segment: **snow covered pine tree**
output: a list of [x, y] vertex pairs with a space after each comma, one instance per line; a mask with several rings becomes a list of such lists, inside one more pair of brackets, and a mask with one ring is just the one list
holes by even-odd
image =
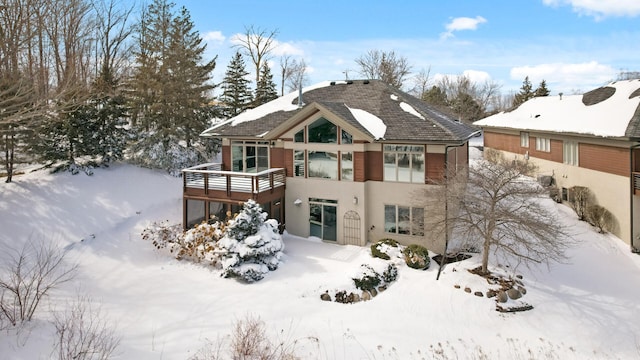
[[278, 231], [278, 222], [273, 219], [267, 219], [267, 213], [263, 211], [259, 204], [252, 200], [248, 200], [244, 205], [243, 210], [227, 225], [225, 235], [219, 240], [218, 245], [222, 254], [222, 275], [226, 277], [237, 277], [249, 282], [254, 282], [260, 280], [270, 271], [276, 270], [279, 264], [284, 246], [281, 235]]

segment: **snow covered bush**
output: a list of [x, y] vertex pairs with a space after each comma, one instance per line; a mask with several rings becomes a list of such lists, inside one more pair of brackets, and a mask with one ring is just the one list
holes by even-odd
[[187, 231], [177, 244], [175, 255], [176, 259], [187, 259], [196, 262], [206, 262], [213, 265], [217, 263], [219, 257], [217, 253], [217, 248], [216, 244], [223, 234], [224, 223], [216, 222], [212, 224], [206, 223], [202, 223]]
[[403, 252], [404, 258], [407, 265], [412, 268], [424, 270], [430, 267], [430, 260], [428, 250], [424, 247], [420, 245], [416, 244], [412, 244], [405, 248]]
[[368, 264], [361, 264], [361, 272], [358, 277], [353, 278], [356, 288], [363, 290], [370, 290], [375, 288], [382, 282], [380, 274], [375, 270], [374, 270], [372, 266]]
[[386, 285], [396, 280], [398, 275], [397, 267], [393, 264], [379, 263], [376, 270], [372, 264], [362, 264], [360, 270], [353, 279], [356, 288], [363, 290], [369, 290], [374, 289], [381, 285]]
[[228, 222], [224, 236], [218, 241], [221, 257], [221, 263], [223, 271], [222, 275], [226, 277], [237, 277], [251, 283], [260, 280], [270, 271], [277, 270], [284, 247], [281, 235], [278, 231], [278, 222], [272, 219], [267, 220], [267, 215], [255, 201], [249, 199], [244, 205], [243, 210], [232, 220]]
[[392, 257], [396, 257], [400, 250], [399, 245], [397, 241], [389, 238], [381, 239], [370, 247], [372, 256], [386, 260], [390, 260]]
[[150, 240], [157, 249], [163, 249], [167, 248], [172, 254], [175, 251], [176, 245], [179, 244], [183, 236], [182, 228], [180, 224], [169, 224], [168, 220], [160, 222], [154, 222], [142, 231], [142, 240]]
[[209, 264], [214, 265], [218, 263], [219, 257], [216, 244], [223, 234], [224, 224], [219, 222], [211, 224], [207, 223], [202, 223], [183, 233], [180, 223], [171, 225], [166, 222], [155, 222], [143, 231], [142, 236], [143, 240], [151, 240], [154, 246], [158, 249], [168, 249], [171, 254], [178, 260], [184, 259], [196, 262], [205, 262]]

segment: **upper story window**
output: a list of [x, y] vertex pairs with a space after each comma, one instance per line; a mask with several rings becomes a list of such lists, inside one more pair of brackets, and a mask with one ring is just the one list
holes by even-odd
[[536, 137], [536, 150], [539, 151], [546, 152], [550, 152], [550, 139], [548, 138]]
[[577, 142], [573, 141], [563, 141], [563, 162], [568, 165], [579, 166], [579, 159], [578, 155], [579, 151], [579, 146]]
[[244, 141], [232, 141], [231, 146], [231, 153], [232, 171], [254, 173], [270, 169], [269, 168], [269, 142]]
[[337, 126], [332, 123], [324, 118], [320, 118], [308, 126], [308, 143], [337, 143]]
[[425, 146], [399, 145], [384, 145], [384, 181], [393, 181], [404, 182], [425, 183]]
[[529, 133], [527, 132], [521, 132], [520, 135], [520, 146], [522, 147], [529, 148]]
[[341, 130], [341, 144], [352, 144], [353, 142], [353, 137], [351, 134], [344, 130]]
[[304, 129], [299, 130], [294, 136], [294, 142], [299, 143], [304, 143], [305, 141], [305, 136]]

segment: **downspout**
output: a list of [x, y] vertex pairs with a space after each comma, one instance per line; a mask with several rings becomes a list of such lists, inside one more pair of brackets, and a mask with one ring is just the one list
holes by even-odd
[[634, 150], [640, 147], [640, 144], [630, 146], [630, 168], [631, 172], [630, 181], [630, 190], [631, 188], [630, 197], [630, 250], [633, 252], [640, 252], [640, 249], [635, 248], [634, 239], [634, 206], [635, 180], [633, 172], [635, 166], [634, 157]]
[[[446, 262], [449, 238], [449, 232], [448, 209], [449, 196], [448, 193], [448, 180], [449, 169], [448, 152], [450, 148], [455, 148], [460, 147], [466, 145], [464, 143], [457, 145], [445, 145], [445, 162], [444, 166], [445, 184], [445, 245], [437, 275], [436, 280], [439, 280], [440, 275], [443, 268]], [[467, 148], [467, 164], [469, 157]]]

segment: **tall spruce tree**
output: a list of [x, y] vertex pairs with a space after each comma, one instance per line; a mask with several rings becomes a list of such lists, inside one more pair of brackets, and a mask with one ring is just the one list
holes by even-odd
[[223, 90], [220, 100], [223, 104], [223, 116], [227, 118], [236, 116], [250, 107], [252, 101], [252, 97], [249, 85], [249, 81], [246, 77], [249, 73], [246, 69], [244, 61], [241, 53], [237, 51], [228, 66], [221, 86]]
[[547, 96], [550, 94], [550, 90], [548, 89], [546, 85], [546, 81], [543, 79], [540, 83], [537, 89], [536, 89], [534, 93], [534, 97], [540, 97]]
[[512, 106], [517, 106], [525, 102], [535, 96], [534, 95], [533, 88], [528, 76], [526, 76], [521, 87], [519, 92], [515, 95]]
[[264, 62], [260, 70], [261, 75], [257, 84], [255, 92], [254, 102], [254, 106], [258, 106], [268, 102], [277, 98], [278, 97], [276, 85], [273, 81], [273, 77], [270, 69], [267, 63]]
[[154, 0], [143, 13], [137, 31], [136, 67], [131, 84], [133, 119], [139, 139], [133, 147], [134, 160], [147, 166], [164, 168], [173, 173], [178, 173], [179, 169], [203, 160], [200, 149], [191, 148], [197, 140], [197, 135], [207, 127], [209, 113], [209, 92], [214, 86], [210, 84], [211, 72], [215, 67], [216, 59], [203, 63], [203, 55], [206, 49], [198, 32], [194, 29], [194, 25], [187, 10], [183, 7], [176, 16], [173, 10], [174, 4], [163, 0]]

